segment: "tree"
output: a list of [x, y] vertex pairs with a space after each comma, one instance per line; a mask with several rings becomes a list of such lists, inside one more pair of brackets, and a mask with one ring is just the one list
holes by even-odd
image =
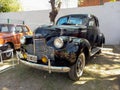
[[100, 5], [103, 5], [104, 1], [103, 3], [103, 0], [98, 1], [100, 2]]
[[55, 24], [55, 19], [60, 9], [61, 5], [61, 0], [57, 0], [57, 2], [54, 1], [56, 0], [50, 0], [49, 2], [51, 5], [51, 12], [49, 14], [50, 22], [53, 24]]
[[18, 0], [0, 0], [0, 12], [15, 12], [20, 10], [21, 8], [20, 4]]

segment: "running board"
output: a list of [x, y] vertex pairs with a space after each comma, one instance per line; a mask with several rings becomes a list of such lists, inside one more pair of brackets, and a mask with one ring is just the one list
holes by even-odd
[[95, 47], [97, 48], [93, 48], [91, 51], [90, 57], [91, 56], [93, 56], [94, 55], [102, 49], [99, 47]]

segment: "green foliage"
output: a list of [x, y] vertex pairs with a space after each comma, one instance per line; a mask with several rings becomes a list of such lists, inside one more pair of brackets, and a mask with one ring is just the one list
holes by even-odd
[[20, 10], [21, 8], [20, 4], [18, 0], [0, 0], [0, 12], [15, 12]]

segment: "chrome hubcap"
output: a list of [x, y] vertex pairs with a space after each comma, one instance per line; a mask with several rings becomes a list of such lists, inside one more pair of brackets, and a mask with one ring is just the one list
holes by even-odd
[[76, 71], [77, 76], [80, 77], [82, 75], [84, 66], [85, 66], [85, 63], [83, 57], [82, 55], [80, 58], [79, 56], [76, 67], [77, 68]]

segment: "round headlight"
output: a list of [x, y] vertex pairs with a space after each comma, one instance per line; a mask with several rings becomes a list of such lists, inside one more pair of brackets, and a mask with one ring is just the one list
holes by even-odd
[[23, 35], [20, 39], [20, 43], [23, 44], [25, 44], [26, 40], [24, 36]]
[[64, 42], [62, 38], [59, 37], [55, 39], [54, 42], [54, 46], [57, 48], [62, 48], [64, 44]]

